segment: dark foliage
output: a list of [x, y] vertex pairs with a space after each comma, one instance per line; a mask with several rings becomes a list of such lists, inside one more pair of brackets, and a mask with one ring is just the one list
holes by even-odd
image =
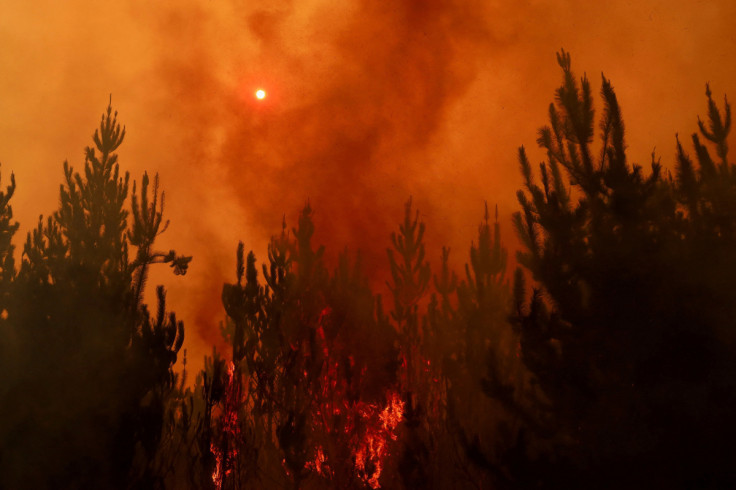
[[323, 248], [313, 249], [310, 241], [314, 230], [311, 218], [312, 209], [306, 205], [291, 238], [284, 225], [281, 235], [274, 238], [269, 248], [269, 263], [263, 266], [264, 285], [259, 284], [253, 252], [244, 261], [242, 244], [238, 247], [236, 273], [237, 283], [223, 286], [223, 301], [229, 320], [227, 335], [233, 346], [233, 365], [243, 387], [242, 423], [252, 427], [260, 449], [254, 476], [261, 485], [287, 477], [294, 486], [352, 488], [365, 486], [380, 476], [378, 455], [361, 452], [361, 437], [369, 438], [377, 409], [389, 403], [388, 392], [395, 383], [397, 366], [393, 332], [360, 271], [359, 262], [351, 265], [346, 254], [342, 255], [337, 269], [330, 275], [322, 262]]
[[721, 111], [706, 85], [708, 115], [692, 138], [693, 159], [678, 140], [674, 178], [653, 157], [650, 171], [628, 162], [622, 113], [610, 81], [601, 78], [602, 116], [597, 126], [589, 79], [574, 77], [567, 52], [557, 55], [564, 78], [536, 140], [547, 156], [535, 173], [522, 146], [518, 153], [524, 184], [513, 223], [524, 246], [511, 284], [498, 216], [486, 208], [460, 277], [450, 267], [450, 250], [444, 247], [434, 276], [425, 250], [425, 225], [409, 200], [387, 253], [392, 309], [386, 313], [356, 257], [344, 252], [330, 269], [324, 247], [313, 247], [313, 211], [308, 203], [291, 231], [284, 222], [261, 266], [241, 242], [235, 254], [235, 282], [223, 284], [221, 296], [226, 317], [220, 328], [230, 351], [212, 353], [189, 386], [185, 351], [179, 374], [174, 371], [184, 340], [184, 326], [166, 307], [164, 288], [157, 287], [155, 309], [143, 302], [150, 266], [165, 263], [178, 275], [186, 273], [191, 257], [155, 249], [156, 238], [167, 229], [158, 177], [144, 174], [139, 184], [120, 171], [116, 153], [126, 134], [109, 106], [78, 173], [65, 162], [58, 209], [28, 234], [17, 269], [12, 239], [18, 227], [9, 204], [16, 187], [12, 176], [0, 199], [0, 488], [195, 488], [199, 489], [322, 488], [736, 488], [733, 409], [736, 402], [736, 168], [727, 160], [731, 113], [727, 99]]
[[[0, 476], [6, 488], [127, 488], [134, 485], [155, 486], [158, 479], [148, 464], [157, 449], [163, 422], [163, 400], [174, 384], [172, 368], [183, 340], [183, 326], [173, 314], [166, 315], [163, 288], [158, 291], [158, 313], [152, 319], [141, 299], [147, 268], [153, 262], [169, 262], [182, 274], [191, 258], [153, 252], [151, 247], [160, 230], [161, 212], [156, 203], [163, 200], [154, 184], [152, 205], [148, 205], [148, 177], [144, 175], [140, 206], [134, 191], [132, 228], [128, 229], [128, 211], [124, 209], [128, 192], [129, 174], [120, 175], [116, 151], [126, 135], [109, 106], [93, 136], [94, 146], [86, 148], [83, 174], [77, 173], [65, 162], [59, 210], [29, 233], [23, 251], [21, 267], [11, 286], [5, 282], [2, 295], [7, 319], [3, 334], [14, 340], [15, 351], [2, 403], [2, 455]], [[12, 257], [5, 246], [3, 279], [13, 279]], [[3, 215], [3, 239], [14, 229], [8, 226], [9, 207]], [[128, 261], [128, 245], [137, 247], [136, 260]]]
[[736, 210], [732, 165], [727, 162], [726, 136], [731, 122], [728, 103], [723, 119], [708, 91], [709, 124], [699, 123], [702, 135], [716, 146], [720, 162], [716, 165], [696, 134], [692, 136], [700, 168], [695, 167], [678, 142], [677, 180], [666, 178], [654, 156], [648, 176], [638, 165], [628, 165], [620, 107], [609, 80], [602, 78], [603, 117], [600, 124], [600, 156], [593, 155], [594, 113], [588, 78], [575, 81], [568, 54], [563, 51], [557, 56], [565, 78], [549, 111], [551, 124], [540, 129], [538, 143], [547, 153], [547, 161], [540, 165], [541, 186], [536, 183], [524, 148], [518, 152], [526, 189], [517, 193], [522, 210], [513, 217], [526, 250], [517, 257], [538, 283], [528, 304], [523, 305], [523, 285], [517, 283], [515, 324], [521, 335], [522, 359], [543, 392], [539, 402], [547, 405], [532, 437], [551, 445], [554, 463], [542, 479], [546, 485], [587, 488], [664, 487], [721, 488], [735, 484], [731, 462], [736, 454], [729, 448], [736, 426], [728, 414], [734, 400], [734, 282], [735, 264], [733, 226]]

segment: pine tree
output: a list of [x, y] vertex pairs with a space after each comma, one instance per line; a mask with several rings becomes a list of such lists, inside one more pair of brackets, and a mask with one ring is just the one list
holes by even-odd
[[9, 305], [9, 299], [12, 283], [15, 277], [14, 246], [12, 242], [13, 237], [18, 228], [19, 224], [13, 221], [13, 213], [12, 208], [9, 203], [15, 191], [16, 187], [14, 174], [11, 173], [10, 184], [4, 192], [0, 192], [0, 325], [6, 320], [9, 313], [7, 309]]
[[[153, 203], [148, 207], [148, 177], [144, 175], [140, 207], [134, 193], [132, 229], [128, 230], [128, 174], [121, 175], [116, 152], [126, 133], [117, 122], [117, 116], [109, 105], [93, 137], [94, 147], [86, 148], [83, 174], [76, 171], [65, 161], [59, 209], [28, 234], [12, 302], [12, 327], [20, 340], [23, 368], [5, 403], [12, 424], [25, 429], [12, 431], [5, 444], [13, 449], [13, 456], [2, 469], [9, 486], [126, 488], [132, 481], [150, 486], [155, 478], [148, 466], [151, 458], [135, 454], [152, 455], [159, 440], [164, 397], [174, 384], [171, 369], [183, 339], [183, 326], [171, 315], [165, 315], [164, 294], [160, 289], [157, 317], [151, 320], [146, 306], [140, 302], [146, 268], [153, 262], [169, 262], [176, 272], [185, 273], [190, 257], [154, 252], [151, 247], [160, 227], [162, 198], [154, 185]], [[131, 244], [138, 248], [136, 260], [130, 261], [127, 253]]]
[[[603, 76], [601, 94], [605, 106], [600, 124], [600, 155], [593, 155], [594, 115], [590, 85], [586, 77], [576, 82], [568, 53], [557, 54], [564, 80], [549, 111], [550, 125], [540, 129], [538, 144], [547, 152], [547, 161], [540, 165], [541, 185], [537, 184], [523, 146], [518, 153], [526, 189], [517, 193], [522, 210], [514, 216], [515, 225], [526, 250], [517, 257], [538, 283], [527, 306], [523, 303], [523, 284], [515, 286], [516, 308], [515, 323], [520, 332], [523, 361], [542, 390], [539, 406], [550, 405], [534, 429], [537, 439], [554, 448], [555, 462], [543, 480], [553, 485], [596, 487], [687, 485], [703, 486], [725, 481], [723, 457], [709, 440], [719, 428], [731, 434], [733, 425], [722, 416], [723, 405], [715, 399], [733, 390], [718, 381], [733, 364], [732, 355], [717, 347], [718, 330], [709, 311], [733, 303], [733, 296], [717, 293], [720, 286], [708, 272], [714, 269], [703, 248], [692, 247], [702, 240], [693, 230], [700, 227], [706, 235], [724, 237], [731, 224], [729, 218], [700, 221], [701, 213], [712, 207], [698, 197], [700, 187], [692, 167], [679, 146], [678, 186], [662, 175], [660, 163], [652, 155], [651, 172], [645, 177], [640, 166], [628, 164], [621, 111], [611, 83]], [[721, 120], [708, 91], [710, 130], [701, 121], [700, 130], [716, 144], [723, 172], [727, 172], [724, 140], [729, 118]], [[695, 138], [704, 175], [715, 168]], [[714, 418], [707, 423], [699, 420], [703, 412]], [[717, 266], [733, 271], [730, 260]], [[700, 301], [713, 292], [716, 300]]]
[[425, 295], [431, 279], [430, 265], [426, 260], [423, 239], [425, 228], [424, 223], [419, 221], [419, 213], [412, 217], [411, 197], [406, 203], [404, 217], [399, 234], [392, 233], [391, 237], [393, 249], [387, 249], [392, 281], [388, 284], [393, 296], [393, 310], [391, 315], [396, 324], [406, 366], [406, 385], [408, 392], [408, 402], [410, 407], [414, 404], [413, 393], [419, 370], [421, 369], [418, 349], [421, 337], [419, 314], [419, 303]]
[[[0, 339], [0, 373], [4, 374], [6, 379], [14, 379], [17, 375], [16, 371], [18, 362], [14, 359], [17, 348], [10, 321], [12, 307], [11, 303], [16, 272], [14, 258], [14, 246], [12, 242], [13, 237], [18, 228], [18, 223], [13, 221], [13, 214], [10, 202], [16, 189], [15, 176], [11, 173], [10, 184], [4, 191], [0, 191]], [[9, 383], [2, 383], [3, 385], [0, 389], [0, 400], [7, 399], [9, 388]], [[0, 461], [4, 460], [4, 453], [7, 449], [0, 443]], [[4, 426], [0, 422], [0, 438], [5, 437]]]
[[[307, 204], [299, 217], [298, 226], [289, 233], [284, 222], [281, 234], [274, 237], [269, 247], [269, 259], [262, 269], [265, 284], [259, 284], [255, 257], [251, 251], [245, 259], [242, 242], [236, 252], [236, 283], [224, 285], [222, 299], [229, 319], [223, 331], [233, 350], [233, 365], [242, 387], [244, 411], [238, 415], [242, 432], [249, 431], [254, 435], [249, 441], [257, 455], [251, 466], [252, 482], [288, 481], [296, 488], [376, 488], [381, 478], [401, 406], [396, 387], [397, 354], [394, 347], [395, 334], [360, 270], [360, 260], [351, 263], [346, 253], [341, 255], [336, 271], [329, 275], [323, 261], [324, 247], [312, 248], [314, 230], [311, 207]], [[226, 476], [222, 486], [247, 483]]]
[[529, 387], [518, 354], [518, 339], [507, 320], [510, 310], [510, 291], [506, 278], [507, 253], [502, 244], [498, 212], [491, 223], [487, 204], [484, 216], [478, 228], [477, 242], [471, 243], [464, 279], [460, 281], [448, 268], [449, 249], [443, 249], [441, 274], [434, 278], [435, 290], [427, 312], [424, 344], [434, 343], [433, 363], [443, 366], [439, 375], [446, 387], [442, 395], [446, 403], [443, 416], [431, 426], [432, 436], [441, 440], [436, 446], [433, 464], [435, 480], [444, 479], [440, 487], [464, 488], [470, 485], [514, 488], [516, 482], [511, 479], [506, 468], [508, 453], [516, 448], [519, 431], [519, 413], [525, 410], [523, 395]]
[[405, 488], [428, 488], [432, 483], [429, 476], [428, 461], [430, 450], [428, 411], [429, 392], [422, 375], [428, 360], [423, 358], [420, 348], [423, 337], [419, 312], [419, 303], [424, 297], [431, 280], [431, 270], [425, 256], [424, 236], [425, 226], [419, 219], [419, 213], [412, 214], [412, 198], [406, 202], [403, 222], [399, 225], [399, 233], [392, 233], [391, 238], [393, 248], [387, 249], [388, 258], [392, 277], [388, 285], [393, 297], [393, 309], [391, 315], [396, 325], [402, 357], [402, 381], [406, 406], [405, 419], [408, 433], [399, 463], [399, 469]]

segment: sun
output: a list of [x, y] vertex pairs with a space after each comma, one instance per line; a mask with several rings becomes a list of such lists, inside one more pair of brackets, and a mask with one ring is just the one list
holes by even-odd
[[267, 95], [265, 90], [261, 89], [257, 89], [255, 93], [255, 97], [260, 100], [261, 100], [265, 99], [266, 95]]

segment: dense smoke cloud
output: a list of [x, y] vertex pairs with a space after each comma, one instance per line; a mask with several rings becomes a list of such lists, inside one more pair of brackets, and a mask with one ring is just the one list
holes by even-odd
[[[208, 2], [185, 0], [165, 8], [136, 0], [109, 7], [84, 0], [7, 8], [0, 24], [3, 104], [0, 108], [0, 159], [3, 175], [13, 169], [19, 182], [14, 208], [24, 231], [55, 208], [63, 158], [80, 167], [82, 151], [110, 94], [129, 135], [121, 150], [121, 164], [138, 180], [143, 171], [160, 172], [171, 225], [159, 245], [195, 255], [189, 275], [176, 281], [159, 271], [151, 280], [168, 284], [170, 304], [186, 322], [190, 356], [196, 364], [218, 338], [217, 323], [224, 316], [219, 298], [223, 280], [233, 280], [235, 246], [240, 239], [263, 260], [269, 235], [279, 231], [283, 214], [291, 228], [300, 208], [309, 200], [316, 213], [317, 242], [328, 244], [333, 258], [343, 247], [362, 251], [364, 267], [378, 279], [385, 273], [385, 249], [410, 195], [428, 225], [429, 258], [438, 257], [441, 244], [451, 245], [456, 265], [462, 263], [483, 213], [483, 201], [498, 203], [506, 240], [514, 242], [507, 221], [519, 182], [514, 149], [522, 143], [531, 148], [559, 78], [553, 55], [561, 46], [572, 53], [576, 73], [587, 71], [597, 91], [600, 70], [611, 78], [621, 101], [633, 160], [645, 164], [654, 146], [670, 165], [675, 131], [687, 134], [695, 129], [695, 116], [704, 112], [703, 84], [710, 80], [716, 94], [736, 94], [733, 64], [736, 42], [730, 31], [736, 20], [736, 6], [726, 0], [708, 3], [647, 1], [635, 5], [597, 5], [575, 0], [562, 2], [402, 1], [391, 2], [353, 1]], [[269, 93], [263, 102], [256, 101], [252, 93], [261, 86]]]
[[[267, 237], [278, 231], [284, 212], [289, 226], [295, 225], [295, 215], [308, 200], [315, 211], [316, 241], [361, 252], [362, 263], [379, 285], [385, 278], [385, 252], [391, 232], [401, 216], [404, 201], [411, 195], [425, 217], [436, 214], [434, 201], [424, 179], [431, 168], [434, 140], [450, 109], [474, 79], [482, 46], [490, 46], [490, 35], [481, 4], [465, 3], [463, 8], [444, 2], [395, 2], [389, 9], [369, 1], [335, 10], [325, 5], [315, 6], [308, 17], [295, 11], [292, 3], [278, 8], [258, 9], [242, 14], [243, 29], [250, 33], [259, 48], [253, 66], [246, 66], [229, 84], [212, 85], [212, 67], [193, 71], [189, 56], [173, 66], [164, 66], [162, 79], [186, 100], [198, 99], [194, 107], [218, 103], [219, 108], [196, 119], [204, 134], [209, 133], [217, 149], [212, 152], [221, 180], [245, 218], [238, 235], [263, 258]], [[223, 263], [231, 263], [232, 242], [214, 255], [198, 258], [209, 268], [219, 269]], [[217, 318], [220, 306], [214, 301], [200, 305], [200, 319]], [[264, 102], [253, 99], [253, 92], [261, 86], [269, 93]], [[180, 19], [167, 25], [178, 34], [182, 24], [197, 25]], [[208, 295], [217, 290], [222, 274], [214, 274]], [[301, 32], [300, 46], [294, 45], [294, 32]], [[201, 190], [206, 196], [212, 191], [207, 186]], [[333, 259], [340, 250], [330, 250]]]
[[[265, 59], [280, 59], [285, 69], [293, 69], [297, 91], [305, 93], [302, 99], [288, 101], [280, 108], [278, 80], [274, 82], [274, 98], [254, 111], [246, 104], [234, 104], [241, 108], [234, 124], [228, 131], [222, 157], [227, 163], [229, 182], [254, 183], [260, 191], [238, 193], [241, 205], [251, 213], [256, 224], [274, 223], [280, 212], [292, 213], [309, 198], [317, 212], [317, 230], [332, 243], [364, 249], [370, 269], [382, 266], [388, 234], [400, 216], [401, 204], [411, 194], [422, 194], [420, 180], [430, 162], [431, 143], [451, 104], [462, 95], [475, 74], [477, 46], [486, 39], [479, 7], [461, 9], [444, 2], [395, 2], [390, 9], [365, 1], [345, 15], [326, 46], [300, 57], [278, 52], [288, 32], [270, 30], [259, 36]], [[320, 65], [309, 62], [325, 50], [330, 57]], [[250, 25], [262, 23], [262, 11], [250, 16]], [[428, 213], [432, 204], [425, 198], [420, 205]]]

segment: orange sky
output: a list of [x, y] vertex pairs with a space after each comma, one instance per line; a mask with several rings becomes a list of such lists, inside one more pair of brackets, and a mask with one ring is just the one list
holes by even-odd
[[[545, 122], [547, 107], [561, 78], [554, 53], [562, 47], [571, 52], [576, 73], [587, 72], [597, 93], [601, 71], [614, 82], [626, 123], [630, 160], [646, 164], [654, 146], [666, 165], [672, 164], [675, 131], [687, 142], [696, 125], [696, 116], [705, 114], [704, 84], [708, 80], [719, 101], [725, 93], [736, 97], [736, 1], [543, 1], [417, 0], [375, 1], [279, 0], [266, 2], [179, 0], [159, 7], [140, 0], [105, 2], [86, 0], [4, 2], [0, 19], [0, 157], [4, 179], [13, 170], [19, 186], [12, 204], [22, 228], [15, 241], [19, 246], [38, 216], [55, 210], [64, 159], [80, 169], [84, 150], [110, 95], [128, 134], [119, 154], [122, 167], [138, 180], [144, 170], [160, 173], [171, 226], [158, 245], [195, 256], [188, 276], [178, 278], [162, 270], [153, 279], [168, 287], [170, 305], [186, 323], [189, 360], [197, 366], [219, 336], [216, 324], [225, 317], [219, 299], [223, 281], [233, 279], [235, 249], [239, 239], [264, 259], [267, 237], [278, 230], [284, 213], [290, 224], [308, 197], [315, 209], [319, 240], [329, 243], [333, 255], [344, 247], [362, 248], [368, 270], [384, 270], [389, 235], [402, 216], [403, 204], [411, 194], [427, 225], [429, 258], [439, 257], [441, 244], [450, 245], [457, 264], [463, 263], [486, 201], [497, 203], [504, 224], [516, 207], [514, 194], [520, 183], [515, 156], [519, 144], [534, 150], [537, 128]], [[262, 86], [270, 95], [258, 103], [252, 93]]]

